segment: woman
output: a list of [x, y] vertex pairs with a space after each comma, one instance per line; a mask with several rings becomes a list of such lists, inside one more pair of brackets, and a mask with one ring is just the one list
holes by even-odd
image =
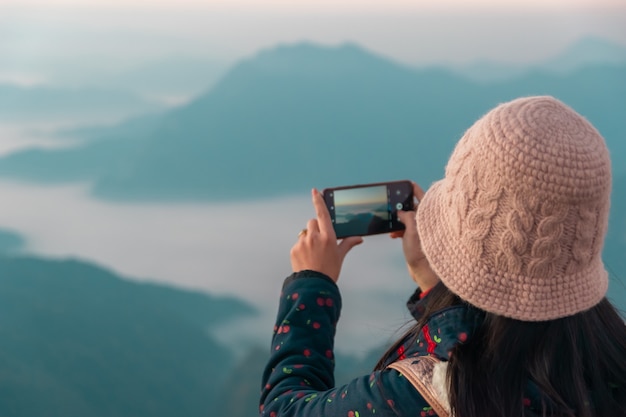
[[531, 416], [626, 417], [626, 325], [605, 297], [609, 279], [600, 257], [608, 220], [611, 180], [609, 155], [602, 137], [582, 116], [552, 97], [530, 97], [502, 104], [477, 121], [459, 141], [448, 163], [445, 177], [425, 193], [415, 184], [415, 194], [420, 201], [416, 213], [405, 212], [398, 214], [407, 229], [391, 237], [401, 237], [409, 273], [419, 287], [408, 303], [417, 324], [385, 354], [372, 374], [355, 379], [343, 387], [334, 387], [333, 337], [342, 302], [336, 284], [345, 255], [363, 240], [356, 236], [337, 243], [330, 218], [319, 192], [313, 190], [312, 196], [317, 218], [310, 220], [291, 252], [292, 274], [284, 283], [272, 345], [272, 354], [263, 376], [262, 416], [345, 416], [350, 417], [387, 416], [526, 417]]

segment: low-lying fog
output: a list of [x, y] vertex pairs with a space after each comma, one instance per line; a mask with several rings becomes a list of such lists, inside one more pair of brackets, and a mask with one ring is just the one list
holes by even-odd
[[[260, 309], [260, 317], [232, 323], [219, 330], [218, 335], [226, 341], [267, 343], [269, 339], [282, 281], [290, 272], [289, 251], [299, 231], [313, 214], [308, 190], [303, 190], [301, 195], [285, 198], [227, 203], [179, 204], [147, 204], [108, 202], [94, 199], [89, 194], [88, 184], [45, 186], [1, 180], [0, 193], [3, 203], [0, 212], [0, 227], [20, 232], [27, 241], [26, 252], [53, 258], [73, 257], [96, 263], [132, 279], [156, 281], [181, 287], [196, 289], [216, 294], [232, 294], [249, 301]], [[344, 307], [337, 339], [337, 349], [363, 353], [368, 349], [387, 342], [408, 319], [403, 303], [414, 287], [405, 269], [401, 252], [401, 243], [386, 236], [367, 237], [365, 243], [355, 248], [346, 261], [340, 282], [344, 300]]]

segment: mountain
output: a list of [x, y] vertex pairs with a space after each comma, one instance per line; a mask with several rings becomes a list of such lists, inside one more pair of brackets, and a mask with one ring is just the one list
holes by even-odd
[[[334, 49], [302, 45], [267, 51], [233, 68], [209, 93], [165, 116], [149, 140], [144, 140], [97, 183], [95, 191], [98, 195], [115, 198], [171, 198], [194, 199], [237, 198], [276, 194], [327, 184], [404, 177], [415, 170], [390, 169], [397, 160], [409, 132], [422, 131], [415, 143], [431, 141], [442, 128], [432, 115], [433, 109], [456, 108], [456, 103], [427, 103], [419, 99], [420, 94], [435, 95], [436, 90], [448, 87], [462, 91], [474, 88], [437, 72], [424, 71], [423, 77], [416, 76], [415, 71], [372, 56], [353, 46]], [[437, 168], [428, 161], [444, 159], [450, 148], [444, 150], [431, 148], [429, 158], [419, 162], [418, 172], [428, 173]], [[443, 136], [457, 136], [460, 128], [445, 126]]]
[[486, 83], [506, 81], [520, 77], [531, 71], [541, 71], [556, 74], [567, 74], [591, 66], [626, 66], [626, 45], [621, 44], [595, 37], [584, 37], [571, 45], [563, 52], [549, 59], [529, 65], [495, 62], [487, 60], [480, 60], [463, 65], [453, 67], [454, 72], [475, 82]]
[[4, 254], [17, 252], [23, 248], [26, 242], [22, 235], [18, 233], [11, 230], [0, 229], [0, 254]]
[[269, 357], [269, 348], [264, 349], [256, 347], [252, 349], [240, 360], [231, 373], [220, 382], [219, 397], [221, 401], [217, 402], [211, 412], [211, 417], [255, 417], [259, 415], [259, 402], [262, 373]]
[[219, 344], [209, 333], [213, 325], [255, 313], [254, 309], [242, 301], [125, 280], [99, 267], [72, 260], [57, 261], [24, 257], [0, 257], [0, 388], [0, 415], [9, 417], [126, 416], [206, 416], [217, 399], [219, 383], [235, 364], [235, 358], [228, 348]]
[[603, 257], [605, 264], [610, 276], [609, 289], [609, 297], [621, 310], [626, 317], [626, 218], [626, 192], [626, 175], [622, 175], [614, 179], [609, 226], [603, 252]]
[[538, 67], [542, 69], [562, 73], [569, 72], [589, 66], [606, 65], [626, 65], [626, 45], [608, 41], [604, 39], [595, 37], [586, 37], [573, 44], [562, 53], [541, 63]]
[[529, 70], [528, 66], [518, 64], [494, 62], [489, 60], [481, 59], [468, 63], [455, 66], [451, 68], [454, 73], [471, 81], [483, 84], [488, 84], [494, 82], [508, 81], [517, 78], [526, 74]]
[[[441, 176], [446, 160], [459, 137], [480, 116], [498, 103], [523, 95], [551, 94], [565, 101], [591, 120], [605, 136], [613, 155], [626, 155], [626, 143], [621, 139], [626, 135], [625, 66], [590, 66], [563, 76], [537, 70], [511, 81], [479, 85], [439, 68], [415, 70], [373, 55], [353, 45], [334, 47], [299, 44], [266, 50], [236, 65], [208, 92], [190, 103], [150, 119], [143, 127], [109, 129], [96, 140], [72, 149], [23, 151], [0, 160], [0, 175], [39, 181], [93, 180], [95, 195], [116, 199], [159, 200], [179, 199], [188, 200], [247, 199], [262, 196], [285, 194], [310, 188], [393, 179], [412, 178], [426, 185]], [[617, 172], [626, 172], [626, 166], [615, 164]]]

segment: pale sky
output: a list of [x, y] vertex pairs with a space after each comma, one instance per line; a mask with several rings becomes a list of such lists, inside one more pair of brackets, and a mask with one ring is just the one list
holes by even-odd
[[478, 60], [488, 60], [515, 64], [537, 62], [554, 56], [576, 41], [587, 36], [596, 36], [626, 45], [626, 0], [377, 0], [89, 0], [0, 0], [0, 75], [10, 73], [17, 77], [45, 78], [55, 71], [71, 72], [80, 68], [92, 73], [114, 72], [138, 66], [147, 61], [179, 56], [196, 57], [230, 63], [276, 45], [307, 41], [328, 45], [336, 45], [347, 42], [357, 43], [367, 49], [400, 62], [419, 65], [448, 64], [459, 65]]
[[286, 10], [317, 10], [324, 11], [346, 9], [352, 11], [365, 9], [376, 10], [450, 10], [450, 8], [466, 10], [484, 9], [517, 10], [563, 10], [582, 9], [591, 10], [624, 8], [624, 0], [470, 0], [331, 0], [180, 0], [92, 0], [88, 2], [81, 0], [1, 0], [2, 5], [10, 6], [54, 6], [92, 7], [96, 6], [111, 7], [126, 7], [144, 6], [166, 8], [181, 8], [181, 7], [234, 9], [243, 7], [256, 9], [267, 8]]

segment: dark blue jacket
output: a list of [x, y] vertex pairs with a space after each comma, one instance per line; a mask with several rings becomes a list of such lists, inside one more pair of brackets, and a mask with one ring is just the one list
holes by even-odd
[[[264, 373], [260, 408], [262, 416], [273, 417], [356, 417], [437, 416], [432, 409], [411, 384], [397, 371], [390, 369], [375, 372], [356, 379], [343, 386], [334, 387], [334, 358], [333, 351], [335, 331], [341, 308], [341, 298], [337, 286], [330, 278], [313, 271], [303, 271], [288, 277], [284, 284], [272, 342], [270, 359]], [[431, 354], [446, 361], [452, 348], [470, 338], [477, 321], [478, 311], [464, 304], [442, 310], [432, 315], [417, 337], [407, 338], [401, 341], [396, 351], [387, 359], [386, 364], [408, 357]], [[409, 301], [408, 306], [413, 316], [418, 319], [422, 313], [428, 295], [421, 300], [419, 289]]]

